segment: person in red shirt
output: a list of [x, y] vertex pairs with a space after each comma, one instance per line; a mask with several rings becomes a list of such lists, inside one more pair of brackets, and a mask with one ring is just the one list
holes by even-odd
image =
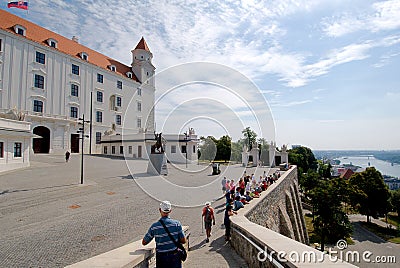
[[202, 211], [202, 216], [204, 221], [204, 225], [206, 230], [206, 234], [207, 238], [206, 237], [206, 242], [209, 242], [209, 238], [211, 235], [211, 226], [216, 224], [215, 223], [214, 210], [211, 206], [211, 202], [207, 201], [205, 204], [205, 206]]

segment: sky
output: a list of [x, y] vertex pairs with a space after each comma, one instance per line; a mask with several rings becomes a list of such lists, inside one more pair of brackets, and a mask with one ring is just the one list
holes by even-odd
[[193, 127], [198, 135], [219, 137], [228, 134], [234, 141], [242, 137], [242, 130], [249, 125], [260, 136], [279, 145], [304, 145], [314, 150], [335, 149], [355, 150], [360, 149], [388, 150], [400, 149], [400, 44], [400, 0], [381, 1], [359, 0], [285, 0], [253, 1], [209, 1], [188, 0], [148, 1], [93, 0], [89, 1], [31, 0], [29, 4], [29, 12], [13, 8], [7, 9], [7, 1], [3, 1], [1, 8], [31, 21], [66, 37], [79, 36], [79, 42], [127, 65], [132, 63], [131, 51], [143, 35], [153, 55], [153, 64], [156, 68], [156, 118], [158, 131], [173, 132], [183, 132], [189, 127]]

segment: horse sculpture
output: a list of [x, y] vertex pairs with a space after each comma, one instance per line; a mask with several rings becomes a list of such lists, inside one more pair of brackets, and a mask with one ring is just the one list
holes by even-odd
[[164, 153], [164, 151], [162, 143], [162, 137], [161, 135], [162, 133], [157, 134], [154, 132], [156, 143], [151, 146], [151, 154]]

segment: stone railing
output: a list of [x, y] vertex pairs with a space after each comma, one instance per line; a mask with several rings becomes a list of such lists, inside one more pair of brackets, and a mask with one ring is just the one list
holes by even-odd
[[340, 260], [336, 261], [328, 255], [307, 245], [308, 239], [304, 218], [302, 211], [300, 198], [298, 194], [297, 177], [297, 169], [294, 165], [280, 177], [277, 182], [270, 186], [267, 191], [263, 192], [260, 198], [254, 199], [243, 208], [238, 211], [238, 214], [231, 217], [232, 225], [232, 238], [231, 243], [236, 252], [243, 258], [244, 258], [250, 267], [322, 267], [335, 265], [337, 267], [356, 267]]
[[[155, 261], [155, 244], [154, 240], [145, 246], [141, 245], [142, 240], [138, 240], [123, 246], [115, 249], [93, 257], [80, 262], [67, 266], [67, 268], [80, 268], [95, 267], [99, 268], [103, 267], [112, 268], [141, 268], [154, 267]], [[190, 235], [189, 226], [183, 226], [183, 228], [187, 241], [185, 245], [187, 251], [189, 247], [189, 239]]]

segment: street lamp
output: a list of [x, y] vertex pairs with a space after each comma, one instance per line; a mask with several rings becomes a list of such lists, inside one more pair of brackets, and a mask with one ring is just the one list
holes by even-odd
[[82, 134], [81, 135], [81, 136], [82, 137], [78, 138], [82, 140], [81, 145], [81, 184], [83, 184], [84, 176], [83, 172], [84, 168], [84, 140], [85, 136], [86, 138], [90, 136], [85, 134], [84, 124], [89, 122], [91, 121], [85, 121], [85, 118], [83, 113], [82, 118], [77, 119], [82, 122], [77, 123], [80, 125], [82, 125], [77, 132]]

